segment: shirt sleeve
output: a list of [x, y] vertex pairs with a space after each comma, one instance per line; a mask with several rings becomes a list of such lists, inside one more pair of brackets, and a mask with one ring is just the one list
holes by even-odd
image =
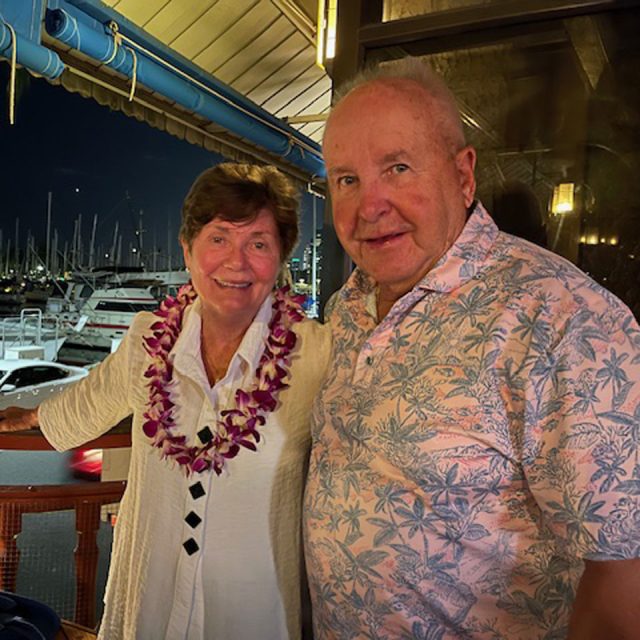
[[640, 329], [631, 314], [619, 303], [599, 313], [585, 309], [570, 319], [563, 336], [554, 349], [533, 349], [529, 373], [524, 426], [523, 467], [530, 488], [552, 533], [570, 547], [572, 555], [593, 560], [626, 559], [640, 557], [640, 476], [639, 453], [640, 429]]
[[142, 337], [155, 318], [150, 313], [140, 313], [136, 317], [117, 350], [90, 371], [89, 375], [60, 394], [42, 403], [38, 410], [40, 428], [48, 441], [56, 450], [65, 450], [79, 446], [102, 435], [133, 411], [133, 397], [143, 389], [142, 367], [145, 355]]

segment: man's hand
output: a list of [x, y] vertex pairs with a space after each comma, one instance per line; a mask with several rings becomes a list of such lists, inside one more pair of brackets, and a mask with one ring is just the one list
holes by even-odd
[[38, 427], [38, 423], [37, 408], [31, 409], [26, 409], [15, 407], [10, 407], [4, 410], [0, 410], [0, 433], [7, 432], [22, 431]]
[[570, 623], [569, 640], [633, 640], [639, 637], [640, 619], [640, 559], [610, 561], [586, 561], [584, 573], [580, 581]]

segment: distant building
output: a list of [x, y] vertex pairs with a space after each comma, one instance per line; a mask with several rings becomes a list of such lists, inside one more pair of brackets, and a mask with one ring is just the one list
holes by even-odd
[[[320, 290], [322, 267], [322, 246], [321, 231], [316, 231], [315, 237], [304, 247], [301, 258], [295, 257], [289, 261], [289, 268], [291, 273], [294, 289], [297, 293], [304, 294], [307, 298], [307, 312], [312, 317], [317, 317], [317, 302]], [[314, 267], [314, 247], [315, 249], [315, 270]]]

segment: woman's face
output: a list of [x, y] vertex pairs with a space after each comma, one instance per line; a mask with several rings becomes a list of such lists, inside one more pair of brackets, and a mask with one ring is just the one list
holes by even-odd
[[260, 210], [254, 220], [247, 222], [230, 222], [215, 218], [202, 228], [189, 248], [186, 243], [182, 243], [185, 262], [191, 274], [192, 283], [202, 302], [203, 318], [248, 327], [265, 299], [273, 289], [281, 263], [281, 249], [279, 236], [275, 220], [271, 210], [265, 208]]

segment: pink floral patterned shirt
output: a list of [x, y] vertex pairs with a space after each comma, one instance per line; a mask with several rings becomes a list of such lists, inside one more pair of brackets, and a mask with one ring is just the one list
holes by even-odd
[[330, 316], [334, 340], [333, 367], [314, 405], [313, 444], [304, 513], [305, 544], [317, 639], [523, 640], [564, 638], [584, 559], [626, 559], [640, 556], [640, 329], [626, 307], [569, 262], [532, 244], [500, 232], [479, 204], [453, 247], [412, 291], [399, 300], [379, 325], [374, 317], [375, 285], [357, 269], [338, 295]]

